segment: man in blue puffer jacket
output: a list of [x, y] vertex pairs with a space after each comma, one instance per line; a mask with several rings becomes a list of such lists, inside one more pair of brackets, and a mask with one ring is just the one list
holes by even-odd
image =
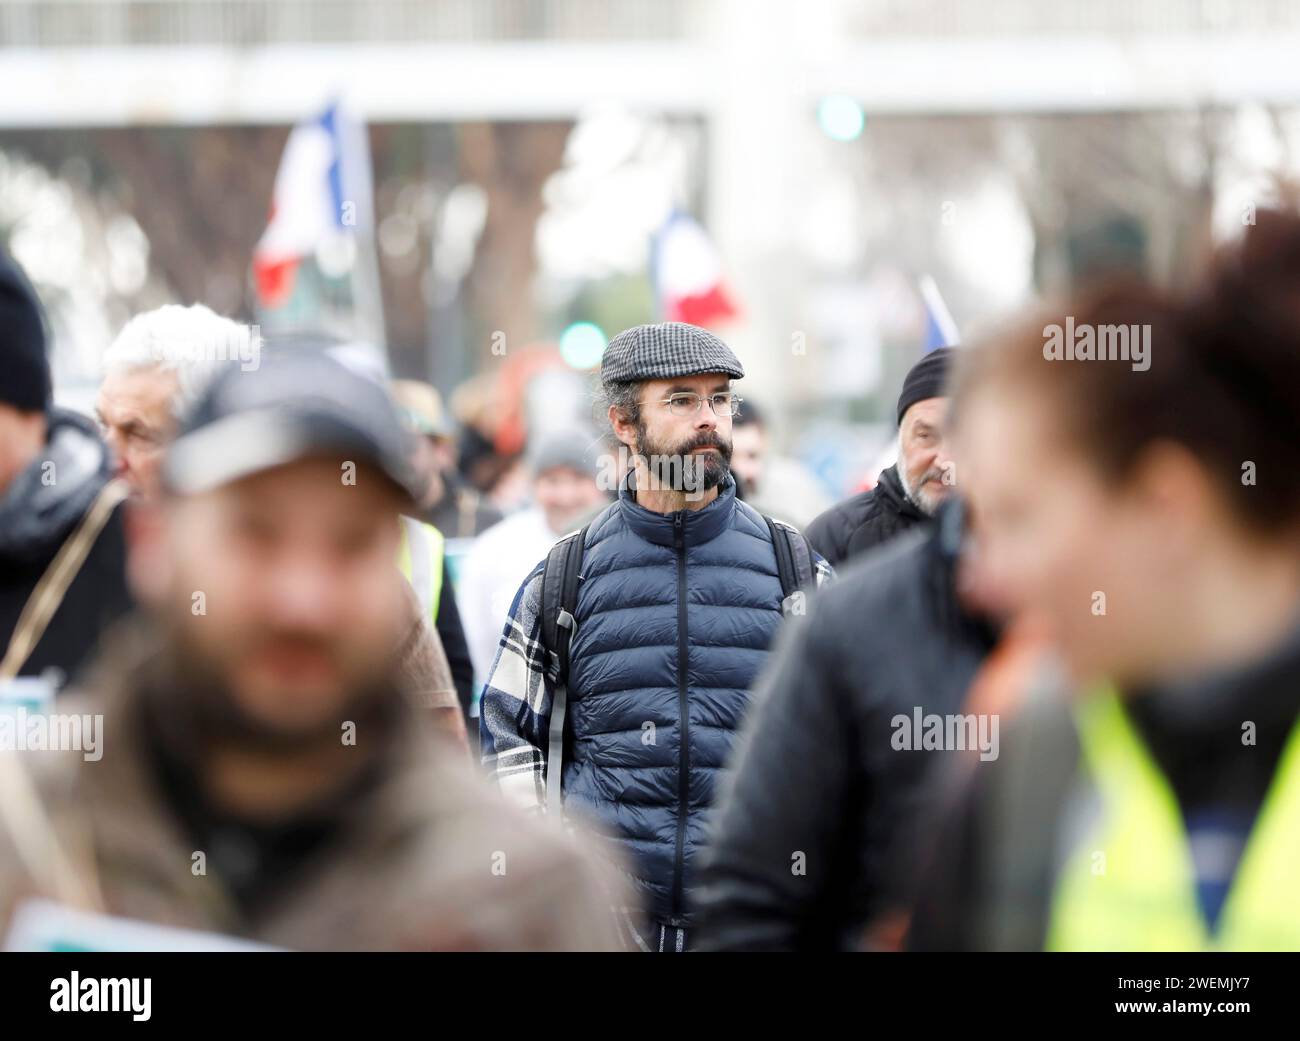
[[[732, 419], [740, 404], [730, 385], [745, 374], [733, 352], [719, 338], [693, 325], [666, 323], [631, 328], [610, 341], [603, 358], [601, 378], [614, 434], [633, 456], [616, 501], [587, 526], [569, 657], [562, 790], [566, 818], [589, 823], [612, 844], [615, 858], [626, 866], [642, 907], [618, 909], [630, 946], [653, 950], [685, 950], [689, 942], [695, 854], [706, 838], [708, 816], [749, 702], [749, 692], [783, 616], [783, 593], [772, 532], [763, 517], [738, 499], [729, 469]], [[552, 648], [542, 647], [542, 565], [537, 566], [516, 595], [481, 702], [482, 759], [508, 795], [541, 811], [546, 803], [547, 740], [558, 666]], [[818, 583], [831, 573], [823, 559], [812, 556]]]

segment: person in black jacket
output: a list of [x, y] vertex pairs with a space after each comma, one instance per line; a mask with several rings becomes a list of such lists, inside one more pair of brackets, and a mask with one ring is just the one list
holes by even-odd
[[817, 517], [806, 529], [806, 535], [819, 553], [835, 568], [932, 517], [955, 483], [955, 471], [945, 449], [944, 432], [947, 407], [946, 382], [954, 349], [945, 347], [924, 355], [908, 373], [896, 407], [899, 430], [899, 463], [882, 470], [875, 487], [837, 504]]
[[699, 902], [701, 950], [833, 950], [896, 944], [902, 932], [897, 913], [905, 903], [902, 879], [912, 845], [906, 825], [923, 819], [930, 802], [926, 782], [937, 757], [898, 747], [899, 717], [957, 714], [969, 684], [994, 638], [986, 623], [962, 606], [955, 585], [962, 522], [960, 501], [946, 503], [937, 524], [909, 533], [845, 571], [814, 600], [807, 615], [784, 633], [755, 689], [755, 705], [734, 759], [735, 779], [719, 806], [717, 826], [704, 856]]
[[[74, 675], [93, 650], [102, 632], [129, 608], [122, 518], [124, 489], [110, 481], [113, 464], [90, 419], [52, 405], [44, 321], [37, 298], [20, 271], [0, 257], [0, 402], [0, 655], [0, 686], [16, 677], [43, 677], [55, 691]], [[51, 572], [51, 563], [66, 546], [70, 580], [62, 583]], [[26, 610], [44, 576], [41, 599], [53, 611]]]

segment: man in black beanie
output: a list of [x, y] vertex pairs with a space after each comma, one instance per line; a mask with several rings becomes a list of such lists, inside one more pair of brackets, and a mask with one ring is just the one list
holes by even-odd
[[955, 348], [943, 347], [925, 354], [908, 372], [896, 407], [899, 432], [898, 462], [882, 471], [875, 487], [841, 502], [817, 517], [805, 531], [815, 549], [836, 567], [932, 517], [955, 483], [954, 469], [944, 447], [944, 428], [947, 409], [946, 382]]
[[111, 480], [110, 455], [89, 418], [53, 406], [44, 319], [37, 298], [23, 274], [0, 253], [0, 420], [0, 689], [39, 703], [72, 675], [93, 650], [103, 629], [128, 609], [122, 517], [124, 490]]

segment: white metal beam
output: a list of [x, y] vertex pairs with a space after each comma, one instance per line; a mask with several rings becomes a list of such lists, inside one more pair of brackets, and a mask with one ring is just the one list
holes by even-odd
[[[728, 66], [707, 43], [550, 43], [391, 45], [325, 47], [0, 49], [0, 127], [166, 124], [290, 123], [339, 93], [366, 119], [377, 121], [568, 118], [599, 102], [670, 114], [710, 114], [727, 94]], [[882, 41], [791, 55], [769, 71], [772, 79], [811, 105], [822, 92], [857, 96], [870, 115], [937, 112], [1066, 112], [1158, 109], [1247, 102], [1300, 103], [1300, 33], [1270, 36], [1090, 37]]]

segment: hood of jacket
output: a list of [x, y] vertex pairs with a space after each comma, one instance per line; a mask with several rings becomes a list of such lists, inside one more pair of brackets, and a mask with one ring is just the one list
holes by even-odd
[[15, 477], [0, 499], [0, 560], [23, 560], [50, 556], [83, 516], [113, 472], [109, 451], [89, 418], [69, 410], [56, 408], [49, 414], [49, 430], [45, 450]]

